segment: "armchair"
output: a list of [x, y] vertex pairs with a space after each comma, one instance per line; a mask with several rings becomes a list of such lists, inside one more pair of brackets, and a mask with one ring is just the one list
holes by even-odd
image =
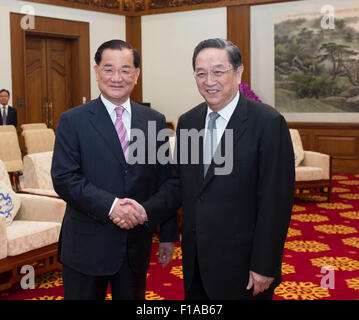
[[[20, 186], [19, 177], [22, 173], [23, 167], [22, 157], [20, 148], [18, 138], [16, 131], [10, 128], [10, 131], [0, 131], [0, 160], [2, 160], [7, 172], [9, 174], [12, 187], [15, 191], [20, 191]], [[13, 127], [11, 126], [5, 126], [8, 127]]]
[[303, 190], [308, 190], [309, 194], [318, 195], [325, 195], [330, 203], [332, 200], [331, 160], [331, 156], [329, 155], [317, 152], [304, 150], [302, 144], [299, 131], [295, 129], [290, 129], [291, 136], [295, 155], [295, 180], [296, 194], [297, 196], [303, 194]]
[[0, 195], [3, 195], [0, 200], [8, 199], [6, 203], [2, 202], [0, 205], [0, 220], [0, 291], [7, 289], [20, 280], [22, 276], [19, 272], [22, 266], [40, 262], [35, 268], [35, 274], [40, 274], [55, 269], [62, 268], [57, 259], [57, 245], [62, 221], [66, 207], [66, 203], [62, 200], [43, 196], [17, 193], [13, 192], [9, 186], [9, 179], [4, 173], [6, 169], [2, 161], [0, 161]]

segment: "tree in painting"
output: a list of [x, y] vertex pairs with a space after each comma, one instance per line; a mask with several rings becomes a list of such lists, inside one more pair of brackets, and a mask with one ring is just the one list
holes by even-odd
[[[285, 19], [275, 23], [275, 106], [281, 112], [359, 112], [359, 15], [346, 16], [341, 14], [341, 18], [336, 18], [334, 29], [321, 29], [321, 18], [310, 15], [302, 15], [301, 17]], [[359, 10], [355, 10], [358, 14]]]

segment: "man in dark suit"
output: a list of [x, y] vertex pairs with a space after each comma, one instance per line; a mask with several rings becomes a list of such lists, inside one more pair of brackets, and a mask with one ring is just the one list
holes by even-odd
[[[149, 265], [152, 241], [152, 234], [144, 223], [148, 218], [145, 213], [122, 203], [122, 198], [129, 197], [141, 202], [145, 201], [153, 195], [167, 178], [168, 165], [131, 163], [130, 140], [133, 131], [140, 130], [146, 135], [148, 130], [149, 122], [155, 123], [158, 130], [166, 127], [165, 117], [152, 109], [133, 102], [129, 98], [140, 72], [139, 68], [140, 58], [136, 50], [126, 42], [119, 40], [112, 40], [102, 44], [98, 49], [95, 56], [96, 64], [94, 68], [101, 96], [81, 106], [69, 110], [61, 115], [56, 132], [56, 138], [51, 173], [55, 190], [67, 203], [59, 243], [60, 259], [63, 265], [64, 299], [104, 299], [109, 283], [113, 299], [145, 299], [146, 273]], [[165, 265], [171, 260], [174, 248], [174, 242], [178, 241], [177, 220], [175, 213], [168, 213], [172, 218], [162, 224], [160, 230], [160, 241], [159, 260]], [[125, 226], [121, 229], [111, 221], [116, 217], [125, 221]], [[159, 143], [154, 148], [160, 148]]]
[[12, 125], [16, 127], [17, 125], [17, 110], [14, 108], [8, 105], [8, 103], [10, 95], [9, 91], [5, 89], [1, 89], [0, 92], [0, 125]]
[[[248, 100], [238, 91], [243, 69], [240, 50], [229, 41], [221, 39], [210, 39], [201, 42], [195, 49], [193, 57], [193, 68], [199, 92], [206, 101], [181, 116], [177, 126], [177, 141], [174, 173], [157, 194], [142, 204], [149, 217], [148, 225], [156, 225], [156, 220], [166, 213], [167, 208], [183, 205], [182, 234], [183, 268], [185, 295], [186, 299], [272, 299], [275, 287], [281, 282], [281, 265], [283, 248], [290, 220], [294, 191], [294, 155], [290, 136], [285, 119], [273, 107], [254, 101]], [[196, 140], [195, 133], [203, 132], [206, 128], [206, 133]]]

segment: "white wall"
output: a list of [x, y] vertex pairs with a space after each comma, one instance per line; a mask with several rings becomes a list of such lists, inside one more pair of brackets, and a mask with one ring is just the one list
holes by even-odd
[[176, 120], [179, 116], [204, 100], [199, 94], [193, 75], [192, 64], [192, 57], [195, 46], [201, 41], [205, 39], [219, 37], [226, 38], [227, 31], [226, 8], [215, 8], [217, 9], [199, 10], [184, 12], [143, 16], [142, 19], [142, 52], [143, 84], [143, 101], [148, 102], [157, 110], [165, 114], [168, 121]]
[[[264, 102], [274, 106], [274, 92], [275, 88], [274, 79], [274, 22], [276, 17], [288, 14], [321, 12], [321, 7], [325, 5], [331, 5], [337, 10], [348, 8], [359, 8], [359, 0], [307, 0], [302, 1], [270, 5], [252, 6], [251, 9], [251, 87]], [[289, 121], [327, 122], [359, 122], [359, 114], [355, 113], [287, 113], [283, 115]]]
[[[91, 78], [91, 97], [94, 98], [98, 96], [99, 92], [93, 69], [94, 62], [93, 58], [98, 47], [101, 43], [114, 38], [125, 39], [126, 34], [125, 25], [125, 17], [122, 16], [83, 10], [74, 9], [57, 6], [46, 5], [25, 1], [1, 0], [0, 5], [0, 37], [1, 41], [0, 58], [0, 88], [6, 88], [12, 93], [11, 64], [10, 33], [10, 12], [21, 13], [21, 8], [25, 5], [31, 5], [35, 11], [35, 15], [78, 21], [89, 22], [90, 26], [90, 56]], [[36, 26], [36, 18], [35, 20], [35, 28]]]

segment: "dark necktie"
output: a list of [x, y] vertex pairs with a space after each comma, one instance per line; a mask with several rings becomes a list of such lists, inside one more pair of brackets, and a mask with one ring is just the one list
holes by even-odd
[[204, 155], [204, 176], [205, 178], [208, 169], [212, 160], [217, 144], [217, 135], [215, 131], [216, 127], [216, 122], [215, 122], [220, 115], [219, 114], [215, 112], [211, 112], [209, 115], [208, 131], [207, 132], [205, 140]]
[[3, 106], [2, 110], [3, 108], [2, 113], [3, 125], [6, 125], [7, 118], [5, 106]]

